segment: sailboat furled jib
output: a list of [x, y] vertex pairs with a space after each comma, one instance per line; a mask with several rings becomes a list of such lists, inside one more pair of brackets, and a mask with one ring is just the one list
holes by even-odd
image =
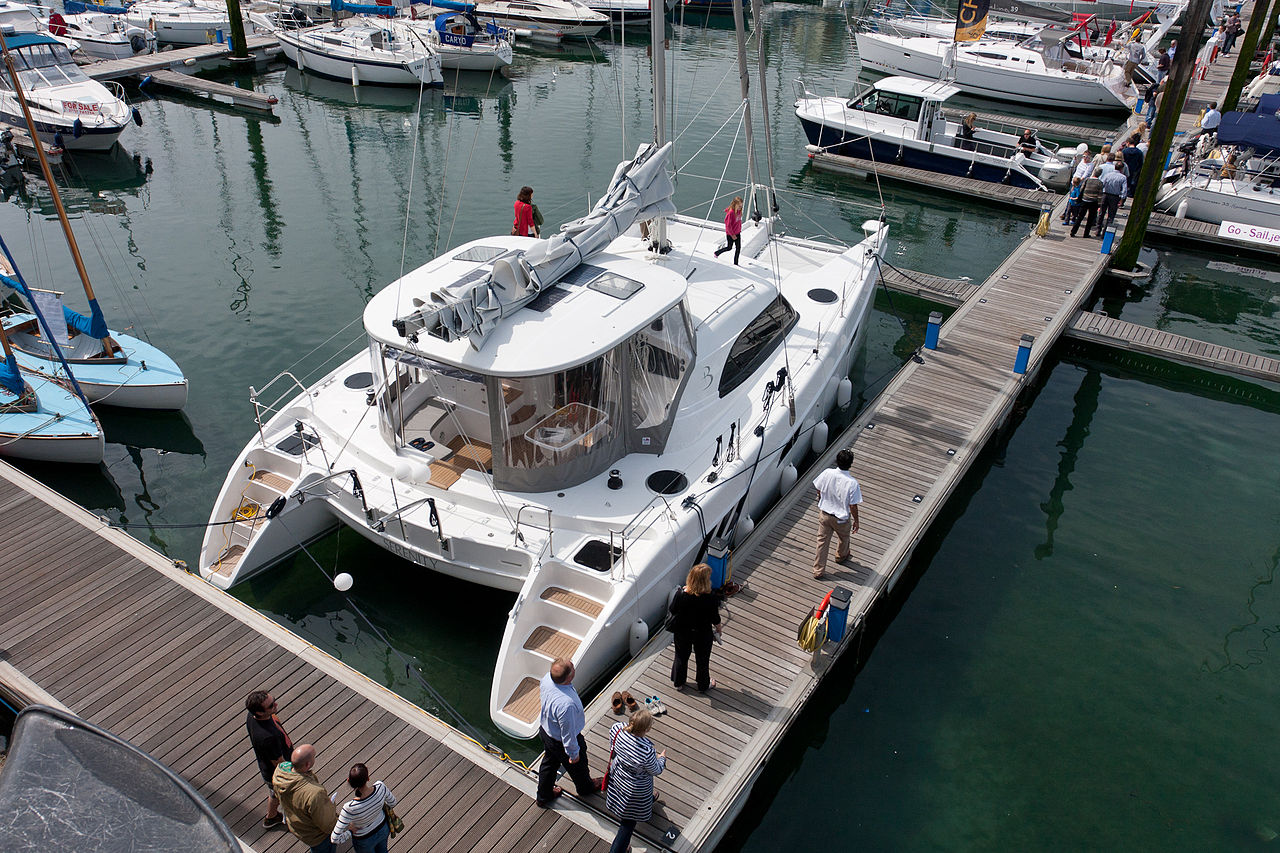
[[597, 252], [602, 250], [636, 222], [675, 213], [674, 188], [666, 169], [671, 145], [642, 144], [633, 160], [619, 163], [607, 191], [588, 215], [565, 225], [557, 235], [533, 243], [528, 249], [510, 252], [495, 259], [488, 275], [473, 281], [464, 279], [431, 292], [426, 300], [414, 299], [415, 311], [392, 322], [400, 336], [409, 337], [421, 329], [446, 341], [467, 338], [478, 351], [495, 327]]

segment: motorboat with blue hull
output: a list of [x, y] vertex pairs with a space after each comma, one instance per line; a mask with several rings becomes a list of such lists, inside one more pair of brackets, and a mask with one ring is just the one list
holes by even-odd
[[1033, 189], [1064, 188], [1070, 179], [1070, 162], [1059, 156], [1055, 146], [1037, 138], [1033, 144], [1023, 144], [1017, 134], [976, 126], [971, 129], [942, 115], [949, 99], [960, 93], [960, 89], [947, 83], [895, 76], [880, 80], [850, 98], [814, 95], [799, 85], [800, 94], [795, 111], [807, 136], [810, 152], [834, 154]]

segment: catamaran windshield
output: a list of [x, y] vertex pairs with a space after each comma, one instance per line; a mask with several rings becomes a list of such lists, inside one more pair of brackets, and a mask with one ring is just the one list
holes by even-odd
[[470, 469], [492, 474], [495, 487], [516, 491], [551, 491], [575, 485], [601, 473], [627, 452], [660, 453], [664, 449], [694, 355], [694, 340], [683, 304], [675, 305], [608, 352], [581, 364], [551, 373], [514, 377], [485, 376], [380, 342], [372, 345], [375, 396], [382, 435], [390, 445], [430, 460], [433, 482], [447, 488]]

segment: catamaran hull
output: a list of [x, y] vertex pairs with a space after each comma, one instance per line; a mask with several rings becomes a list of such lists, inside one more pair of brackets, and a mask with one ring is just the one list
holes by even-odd
[[[1023, 104], [1035, 104], [1075, 110], [1130, 109], [1123, 97], [1094, 78], [1083, 76], [1067, 76], [1031, 75], [1024, 70], [993, 67], [970, 62], [961, 57], [956, 62], [952, 84], [969, 94], [992, 99]], [[858, 54], [864, 67], [886, 74], [902, 74], [928, 80], [941, 79], [944, 69], [944, 56], [912, 50], [904, 50], [893, 43], [866, 33], [857, 33]]]
[[979, 180], [1031, 189], [1039, 188], [1032, 180], [1005, 164], [984, 163], [974, 158], [971, 152], [939, 146], [915, 146], [906, 141], [899, 143], [873, 139], [866, 136], [851, 136], [842, 129], [829, 127], [802, 116], [800, 120], [810, 144], [828, 153], [888, 163], [940, 173], [973, 178]]

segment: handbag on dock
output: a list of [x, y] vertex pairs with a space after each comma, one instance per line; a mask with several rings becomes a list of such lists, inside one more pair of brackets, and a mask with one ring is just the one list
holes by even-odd
[[394, 837], [398, 834], [404, 831], [404, 821], [397, 815], [392, 807], [384, 804], [383, 809], [386, 820], [389, 826], [389, 837]]

